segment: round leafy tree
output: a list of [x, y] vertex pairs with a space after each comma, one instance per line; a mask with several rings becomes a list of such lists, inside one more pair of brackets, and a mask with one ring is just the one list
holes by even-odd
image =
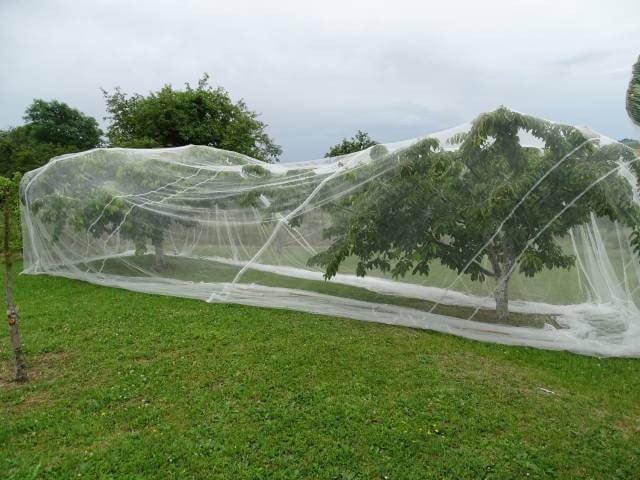
[[102, 132], [99, 128], [96, 120], [92, 117], [88, 116], [64, 103], [55, 100], [47, 101], [36, 99], [26, 110], [24, 115], [25, 125], [20, 126], [6, 130], [0, 131], [0, 175], [10, 176], [17, 172], [23, 173], [41, 166], [54, 157], [62, 154], [81, 151], [100, 146]]
[[277, 160], [282, 151], [265, 132], [266, 125], [258, 119], [259, 115], [248, 108], [244, 101], [233, 102], [226, 91], [220, 87], [214, 89], [208, 83], [208, 76], [204, 75], [195, 88], [187, 84], [185, 90], [174, 90], [171, 85], [166, 85], [161, 89], [146, 96], [135, 94], [130, 96], [117, 89], [112, 93], [104, 92], [110, 122], [107, 134], [111, 146], [140, 148], [173, 147], [189, 145], [205, 145], [241, 153], [263, 161], [272, 162]]
[[[472, 280], [483, 281], [488, 276], [495, 280], [496, 313], [499, 323], [508, 321], [508, 283], [516, 270], [531, 277], [546, 268], [570, 268], [574, 263], [574, 257], [563, 250], [559, 241], [571, 228], [589, 222], [592, 214], [624, 223], [633, 229], [631, 240], [637, 251], [639, 237], [640, 209], [633, 201], [632, 185], [618, 173], [623, 163], [638, 171], [637, 158], [631, 149], [619, 144], [602, 145], [575, 128], [556, 124], [501, 108], [477, 117], [468, 133], [455, 136], [450, 141], [453, 145], [441, 145], [437, 140], [427, 138], [400, 152], [394, 152], [381, 160], [398, 164], [389, 174], [378, 178], [344, 199], [326, 233], [333, 241], [328, 249], [311, 258], [309, 264], [324, 266], [326, 279], [335, 276], [342, 262], [352, 255], [358, 258], [356, 273], [361, 276], [374, 269], [392, 273], [395, 278], [409, 273], [429, 275], [431, 263], [437, 261], [461, 274], [469, 275]], [[543, 147], [524, 147], [520, 139], [528, 134]]]
[[358, 130], [354, 136], [348, 139], [344, 138], [340, 143], [330, 147], [329, 151], [325, 155], [326, 158], [344, 155], [361, 151], [378, 144], [379, 143], [369, 137], [368, 133], [360, 130]]

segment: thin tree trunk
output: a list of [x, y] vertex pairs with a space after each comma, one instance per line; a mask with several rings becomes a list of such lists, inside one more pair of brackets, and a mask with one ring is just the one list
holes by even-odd
[[153, 243], [155, 255], [155, 266], [160, 266], [164, 265], [165, 261], [164, 251], [162, 243], [162, 240], [154, 240]]
[[509, 278], [505, 276], [500, 276], [497, 280], [495, 291], [496, 313], [498, 323], [508, 323], [509, 316], [508, 303], [508, 284]]
[[7, 315], [8, 319], [11, 344], [13, 349], [16, 367], [16, 373], [15, 380], [18, 382], [25, 382], [27, 378], [26, 364], [23, 355], [20, 337], [18, 313], [14, 305], [12, 275], [12, 263], [10, 239], [11, 237], [11, 204], [9, 198], [5, 198], [3, 207], [4, 219], [5, 286], [6, 294]]
[[514, 261], [510, 259], [505, 259], [505, 255], [503, 255], [492, 253], [489, 257], [496, 280], [496, 286], [494, 291], [494, 295], [496, 304], [496, 315], [498, 323], [508, 323], [509, 318], [508, 299], [508, 285], [511, 275], [510, 271]]

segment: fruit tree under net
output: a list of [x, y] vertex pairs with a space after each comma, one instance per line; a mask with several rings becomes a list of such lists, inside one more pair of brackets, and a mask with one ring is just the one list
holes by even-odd
[[266, 307], [283, 308], [440, 331], [479, 340], [600, 355], [640, 356], [640, 198], [638, 187], [640, 160], [634, 150], [585, 128], [561, 125], [501, 108], [458, 127], [404, 142], [381, 145], [340, 157], [297, 163], [267, 164], [237, 153], [201, 146], [160, 149], [101, 148], [58, 157], [24, 176], [21, 189], [25, 273], [61, 276], [136, 291]]

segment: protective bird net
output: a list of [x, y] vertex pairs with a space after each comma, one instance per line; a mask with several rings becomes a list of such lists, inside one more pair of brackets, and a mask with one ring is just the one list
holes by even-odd
[[61, 156], [24, 176], [21, 191], [25, 273], [61, 276], [135, 291], [265, 307], [283, 308], [438, 331], [479, 340], [600, 355], [640, 356], [640, 262], [637, 254], [640, 235], [639, 157], [632, 149], [585, 128], [562, 125], [501, 108], [458, 127], [404, 142], [381, 145], [340, 157], [297, 163], [267, 164], [240, 154], [204, 146], [157, 149], [102, 148]]

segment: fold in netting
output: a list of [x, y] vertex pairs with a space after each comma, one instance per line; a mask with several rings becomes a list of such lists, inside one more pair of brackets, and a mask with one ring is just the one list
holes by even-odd
[[[152, 149], [103, 148], [58, 157], [24, 176], [21, 187], [21, 207], [24, 249], [24, 273], [53, 275], [142, 292], [256, 306], [288, 309], [444, 332], [476, 340], [605, 356], [640, 356], [640, 265], [634, 241], [636, 211], [639, 207], [637, 153], [587, 128], [565, 126], [517, 114], [516, 122], [470, 143], [483, 120], [487, 129], [498, 128], [484, 117], [458, 127], [402, 142], [380, 145], [348, 155], [305, 162], [268, 164], [241, 154], [204, 146]], [[352, 241], [367, 248], [404, 248], [412, 240], [412, 259], [441, 245], [448, 255], [461, 255], [455, 263], [441, 254], [430, 259], [428, 275], [409, 269], [404, 277], [390, 274], [400, 256], [386, 255], [389, 265], [369, 264], [365, 276], [357, 276], [364, 260], [349, 250], [330, 279], [325, 279], [326, 256]], [[456, 235], [436, 219], [458, 209], [457, 202], [470, 200], [449, 185], [462, 185], [482, 203], [489, 197], [507, 206], [453, 219]], [[508, 282], [508, 319], [496, 320], [496, 303], [502, 287], [491, 261], [499, 257]], [[485, 188], [486, 162], [505, 166], [493, 188]], [[541, 265], [540, 247], [557, 244], [557, 265]], [[482, 236], [470, 237], [481, 228], [468, 218], [484, 218]], [[469, 243], [458, 244], [462, 227], [469, 231]], [[498, 245], [509, 245], [509, 256], [495, 254]], [[561, 190], [568, 191], [556, 204], [548, 200]], [[579, 210], [583, 216], [576, 225], [566, 223]], [[382, 220], [373, 207], [392, 212]], [[579, 190], [566, 182], [584, 178]], [[440, 182], [428, 178], [435, 173], [443, 175]], [[505, 192], [520, 192], [504, 202]], [[435, 170], [436, 161], [444, 164], [444, 170]]]

